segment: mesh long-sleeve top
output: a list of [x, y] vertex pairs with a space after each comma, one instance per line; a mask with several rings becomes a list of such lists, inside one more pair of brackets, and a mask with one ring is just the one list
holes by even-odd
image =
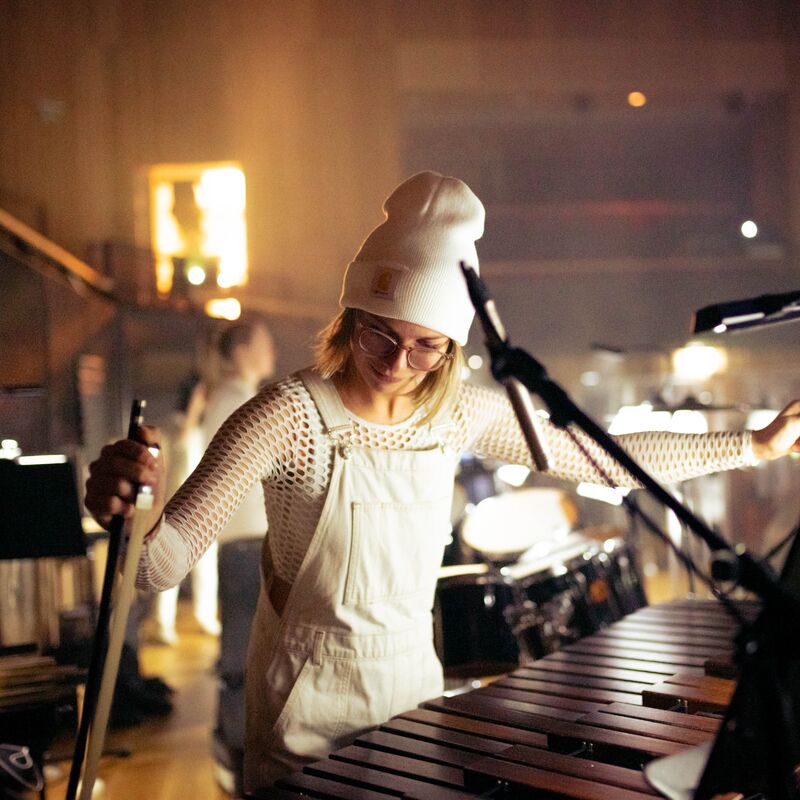
[[[210, 545], [254, 482], [261, 482], [269, 528], [270, 546], [276, 575], [288, 582], [294, 581], [317, 525], [330, 481], [334, 451], [314, 402], [298, 375], [292, 375], [267, 387], [233, 413], [217, 433], [197, 468], [167, 505], [159, 531], [147, 542], [137, 581], [141, 587], [159, 590], [177, 584]], [[749, 433], [670, 434], [648, 432], [617, 437], [620, 444], [647, 470], [662, 481], [684, 480], [704, 474], [751, 464]], [[446, 443], [458, 452], [469, 451], [510, 463], [531, 464], [527, 445], [505, 394], [496, 390], [462, 383], [456, 399]], [[436, 445], [428, 424], [419, 424], [424, 412], [420, 409], [405, 422], [391, 426], [369, 423], [354, 417], [350, 442], [356, 446], [387, 449], [420, 449]], [[550, 451], [549, 474], [574, 481], [602, 482], [595, 469], [566, 432], [543, 420], [542, 431]], [[634, 479], [579, 431], [576, 437], [618, 486], [636, 486]]]

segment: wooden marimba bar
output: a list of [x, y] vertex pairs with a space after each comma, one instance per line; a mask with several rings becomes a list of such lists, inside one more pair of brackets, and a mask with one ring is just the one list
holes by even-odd
[[[654, 758], [671, 755], [714, 738], [733, 691], [735, 681], [707, 674], [707, 664], [729, 663], [735, 624], [717, 602], [683, 600], [660, 606], [642, 608], [603, 630], [478, 689], [463, 694], [435, 698], [358, 737], [353, 744], [279, 781], [265, 796], [280, 799], [304, 797], [357, 800], [385, 800], [391, 796], [423, 800], [460, 800], [464, 798], [526, 798], [537, 796], [578, 800], [646, 800], [658, 795], [645, 780], [641, 767]], [[748, 617], [757, 607], [744, 605]]]

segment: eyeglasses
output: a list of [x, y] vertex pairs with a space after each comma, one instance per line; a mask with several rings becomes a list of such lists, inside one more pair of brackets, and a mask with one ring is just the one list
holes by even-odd
[[393, 337], [376, 328], [367, 326], [359, 321], [360, 332], [357, 339], [359, 346], [367, 355], [378, 358], [388, 358], [392, 356], [399, 350], [406, 350], [409, 368], [421, 371], [432, 371], [438, 369], [448, 360], [452, 359], [453, 355], [435, 348], [415, 346], [411, 347], [402, 345]]

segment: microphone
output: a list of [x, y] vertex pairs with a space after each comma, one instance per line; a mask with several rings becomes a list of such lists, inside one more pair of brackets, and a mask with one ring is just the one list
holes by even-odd
[[[461, 260], [460, 265], [465, 278], [470, 299], [474, 307], [484, 333], [490, 356], [493, 360], [501, 356], [510, 346], [506, 331], [497, 311], [495, 304], [485, 285], [473, 267], [467, 265]], [[508, 395], [531, 453], [533, 463], [538, 471], [547, 471], [549, 464], [549, 453], [538, 426], [536, 411], [529, 391], [518, 379], [509, 376], [501, 379]]]
[[787, 322], [800, 317], [800, 291], [778, 294], [764, 294], [756, 297], [706, 306], [693, 313], [692, 333], [703, 333], [711, 331], [721, 333], [772, 324]]

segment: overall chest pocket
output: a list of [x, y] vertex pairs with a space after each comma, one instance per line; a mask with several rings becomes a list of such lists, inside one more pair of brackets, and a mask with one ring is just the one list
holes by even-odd
[[432, 598], [449, 528], [449, 498], [440, 500], [420, 503], [352, 503], [351, 537], [344, 596], [345, 605], [368, 604], [419, 597]]

